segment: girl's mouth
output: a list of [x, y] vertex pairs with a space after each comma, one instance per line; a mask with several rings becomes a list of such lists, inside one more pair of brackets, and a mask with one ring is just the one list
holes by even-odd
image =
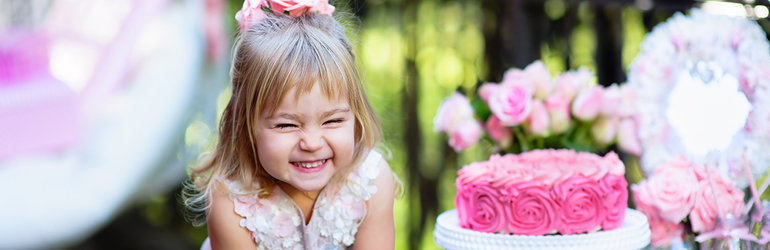
[[323, 166], [328, 160], [329, 159], [325, 159], [321, 160], [306, 162], [292, 162], [292, 165], [302, 168], [309, 169], [318, 168], [316, 167]]

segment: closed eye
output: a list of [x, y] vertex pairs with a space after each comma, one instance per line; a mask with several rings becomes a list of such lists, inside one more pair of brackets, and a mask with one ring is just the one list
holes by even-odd
[[297, 127], [296, 125], [292, 124], [279, 124], [275, 126], [276, 128], [280, 129], [293, 128]]
[[332, 120], [327, 121], [323, 124], [336, 124], [341, 123], [345, 120], [341, 119], [334, 119]]

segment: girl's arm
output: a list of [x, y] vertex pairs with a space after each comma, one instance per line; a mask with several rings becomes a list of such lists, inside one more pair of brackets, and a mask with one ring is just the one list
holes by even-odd
[[391, 169], [386, 161], [382, 159], [379, 164], [380, 172], [378, 176], [372, 183], [379, 189], [368, 202], [368, 213], [355, 236], [354, 249], [394, 249], [395, 241], [395, 228], [394, 223], [393, 208], [395, 196], [395, 185]]
[[207, 216], [208, 229], [212, 250], [223, 249], [256, 249], [256, 243], [252, 240], [250, 232], [246, 228], [240, 227], [239, 223], [242, 218], [234, 212], [234, 203], [229, 199], [229, 195], [221, 185], [217, 185], [213, 191], [211, 204]]

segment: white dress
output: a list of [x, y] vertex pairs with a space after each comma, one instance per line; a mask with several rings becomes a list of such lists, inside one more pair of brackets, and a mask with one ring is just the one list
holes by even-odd
[[[234, 211], [244, 218], [240, 220], [240, 226], [248, 229], [257, 245], [257, 249], [342, 249], [353, 244], [357, 230], [366, 214], [366, 208], [365, 204], [378, 189], [371, 183], [379, 174], [379, 165], [382, 155], [372, 150], [359, 168], [348, 176], [348, 181], [340, 188], [339, 192], [334, 192], [329, 188], [324, 188], [319, 195], [313, 209], [312, 217], [307, 225], [303, 223], [305, 219], [301, 210], [288, 195], [276, 186], [272, 195], [265, 199], [259, 199], [256, 194], [250, 195], [236, 195], [242, 193], [243, 187], [238, 183], [225, 180], [225, 184], [231, 192], [229, 197], [234, 203]], [[201, 249], [210, 249], [208, 238]]]

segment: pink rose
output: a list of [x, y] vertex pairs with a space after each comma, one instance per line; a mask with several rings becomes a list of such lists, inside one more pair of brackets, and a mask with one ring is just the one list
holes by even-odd
[[[720, 214], [717, 210], [717, 205], [723, 214], [731, 214], [738, 217], [741, 214], [744, 207], [743, 201], [744, 193], [740, 190], [735, 188], [733, 184], [725, 180], [719, 176], [712, 176], [711, 177], [716, 192], [713, 191], [710, 183], [705, 180], [700, 182], [698, 191], [695, 195], [695, 203], [689, 216], [693, 231], [698, 232], [707, 232], [713, 230], [715, 225], [715, 220], [718, 214]], [[716, 202], [714, 199], [714, 193], [716, 193]]]
[[602, 94], [602, 98], [600, 110], [600, 115], [607, 117], [614, 117], [618, 115], [622, 100], [622, 95], [620, 87], [616, 84], [613, 84], [608, 87], [603, 89]]
[[602, 228], [605, 230], [611, 230], [619, 227], [623, 225], [626, 210], [628, 206], [628, 193], [627, 188], [628, 184], [623, 176], [617, 176], [610, 174], [604, 176], [600, 183], [607, 191], [604, 198], [604, 205], [607, 212], [604, 222], [602, 224]]
[[503, 126], [500, 120], [496, 116], [492, 115], [488, 119], [486, 123], [486, 129], [487, 133], [491, 139], [499, 143], [502, 148], [507, 148], [511, 143], [513, 138], [513, 134], [510, 128]]
[[524, 73], [534, 87], [535, 88], [534, 97], [543, 100], [549, 95], [550, 95], [554, 87], [551, 75], [549, 71], [545, 65], [541, 60], [536, 60], [524, 69]]
[[638, 156], [642, 154], [643, 149], [639, 138], [637, 134], [637, 126], [636, 121], [632, 118], [625, 118], [620, 121], [618, 126], [617, 137], [617, 143], [619, 148], [624, 151]]
[[575, 175], [561, 183], [556, 184], [552, 189], [553, 195], [556, 200], [561, 206], [561, 216], [559, 226], [559, 232], [566, 235], [587, 232], [598, 229], [603, 222], [607, 212], [604, 204], [603, 191], [601, 186], [598, 182], [579, 175]]
[[544, 186], [549, 187], [564, 180], [568, 179], [574, 175], [574, 171], [567, 169], [561, 169], [558, 163], [550, 163], [546, 162], [538, 165], [533, 172], [533, 180], [540, 185]]
[[560, 206], [551, 197], [549, 189], [543, 186], [538, 185], [530, 181], [528, 182], [520, 182], [510, 186], [505, 187], [501, 192], [506, 218], [508, 218], [508, 227], [509, 232], [519, 235], [542, 235], [552, 233], [558, 228], [558, 224], [560, 220], [559, 214]]
[[484, 83], [479, 87], [478, 92], [479, 96], [486, 102], [489, 102], [489, 98], [492, 94], [497, 92], [499, 87], [499, 85], [495, 83]]
[[499, 88], [498, 92], [492, 94], [489, 98], [488, 104], [492, 113], [500, 119], [503, 125], [508, 126], [515, 126], [520, 124], [528, 118], [532, 109], [532, 100], [533, 90], [526, 86], [517, 84], [502, 84]]
[[457, 125], [454, 129], [448, 131], [449, 139], [449, 145], [453, 147], [456, 152], [459, 152], [466, 148], [476, 144], [481, 137], [481, 133], [482, 129], [480, 124], [476, 120], [472, 119], [470, 120], [466, 120]]
[[659, 210], [654, 205], [652, 199], [647, 179], [640, 182], [630, 187], [633, 194], [633, 200], [637, 210], [647, 216], [651, 231], [651, 243], [653, 246], [664, 247], [671, 246], [672, 240], [681, 241], [683, 236], [683, 225], [678, 222], [673, 222], [660, 218]]
[[584, 121], [590, 121], [596, 118], [601, 108], [602, 102], [602, 87], [598, 85], [594, 85], [589, 87], [583, 88], [577, 95], [572, 103], [571, 110], [574, 116], [578, 119]]
[[593, 72], [588, 69], [584, 67], [582, 67], [576, 71], [571, 71], [562, 73], [557, 77], [556, 84], [556, 92], [562, 94], [570, 102], [574, 99], [580, 89], [581, 89], [585, 86], [587, 86], [591, 83], [594, 76]]
[[571, 122], [570, 105], [570, 99], [563, 94], [557, 92], [546, 98], [545, 102], [544, 104], [549, 115], [550, 129], [551, 133], [555, 134], [559, 134], [565, 131], [569, 126]]
[[616, 116], [624, 118], [633, 116], [637, 113], [636, 98], [636, 94], [635, 90], [630, 84], [624, 84], [619, 87], [620, 91], [620, 102], [616, 111]]
[[[499, 199], [500, 195], [495, 189], [485, 185], [477, 184], [471, 184], [470, 186], [462, 190], [467, 193], [460, 194], [461, 190], [458, 190], [458, 194], [456, 200], [456, 205], [458, 209], [458, 213], [465, 213], [464, 218], [469, 229], [482, 232], [497, 232], [506, 229], [507, 222], [504, 213], [503, 205]], [[457, 200], [465, 196], [468, 200]]]
[[678, 222], [685, 218], [694, 204], [695, 200], [695, 194], [698, 189], [697, 180], [694, 171], [690, 168], [682, 168], [669, 165], [666, 162], [664, 165], [658, 166], [652, 176], [648, 178], [652, 203], [659, 209], [660, 217], [671, 222]]
[[534, 99], [532, 104], [532, 112], [530, 116], [529, 123], [528, 132], [532, 134], [541, 136], [545, 134], [549, 127], [549, 114], [542, 101], [538, 99]]
[[456, 128], [459, 124], [468, 120], [474, 120], [475, 113], [468, 100], [465, 96], [455, 91], [451, 96], [444, 99], [438, 110], [434, 119], [434, 130], [437, 132], [447, 132]]
[[334, 10], [334, 6], [329, 5], [327, 0], [267, 0], [273, 12], [277, 14], [288, 12], [291, 17], [297, 17], [308, 12], [317, 13], [327, 15], [331, 15]]
[[264, 0], [244, 0], [243, 6], [241, 10], [237, 12], [235, 17], [239, 24], [240, 30], [242, 32], [259, 21], [265, 18], [266, 16], [265, 12], [260, 8], [268, 6]]
[[592, 124], [591, 129], [591, 134], [595, 141], [596, 142], [602, 145], [607, 145], [611, 143], [615, 139], [620, 121], [620, 119], [616, 117], [600, 117]]
[[684, 225], [681, 223], [675, 223], [659, 218], [657, 218], [648, 220], [651, 231], [651, 245], [655, 247], [662, 247], [666, 248], [670, 247], [674, 243], [681, 243], [683, 239]]

